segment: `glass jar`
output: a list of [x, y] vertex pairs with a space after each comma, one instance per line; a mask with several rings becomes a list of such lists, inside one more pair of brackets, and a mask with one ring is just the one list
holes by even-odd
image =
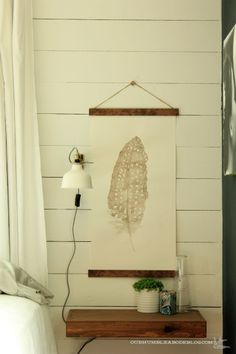
[[177, 257], [177, 273], [175, 281], [176, 295], [177, 312], [185, 312], [189, 310], [190, 309], [189, 288], [187, 272], [187, 256], [182, 255]]

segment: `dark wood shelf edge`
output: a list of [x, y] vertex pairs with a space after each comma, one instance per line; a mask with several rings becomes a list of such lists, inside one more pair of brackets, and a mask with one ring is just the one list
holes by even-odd
[[171, 278], [175, 277], [177, 273], [176, 270], [111, 270], [93, 269], [89, 269], [88, 272], [88, 276], [91, 277], [124, 277], [153, 278]]

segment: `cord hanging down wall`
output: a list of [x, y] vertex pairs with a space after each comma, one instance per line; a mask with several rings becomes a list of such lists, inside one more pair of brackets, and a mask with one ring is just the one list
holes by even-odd
[[[130, 83], [100, 103], [95, 107], [89, 109], [89, 115], [92, 116], [179, 116], [179, 108], [174, 108], [162, 99], [157, 96], [139, 84], [132, 80]], [[122, 91], [126, 90], [130, 86], [136, 86], [144, 91], [156, 99], [160, 102], [164, 103], [168, 108], [101, 108], [102, 105], [121, 93]]]

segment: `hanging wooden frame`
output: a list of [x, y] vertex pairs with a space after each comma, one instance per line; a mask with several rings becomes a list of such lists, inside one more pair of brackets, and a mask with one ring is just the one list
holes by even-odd
[[[89, 109], [89, 115], [92, 116], [179, 116], [179, 109], [171, 106], [166, 102], [134, 81], [132, 81], [124, 87], [100, 103], [95, 107]], [[107, 102], [131, 85], [138, 87], [153, 97], [167, 106], [163, 108], [122, 108], [100, 107], [106, 102]], [[125, 277], [140, 278], [144, 277], [157, 278], [174, 278], [178, 272], [174, 269], [159, 270], [157, 269], [148, 270], [132, 269], [95, 269], [92, 267], [88, 271], [88, 277], [107, 278], [118, 277], [127, 278]]]
[[[174, 108], [162, 99], [152, 93], [134, 81], [132, 81], [120, 90], [116, 92], [111, 96], [106, 99], [100, 103], [95, 107], [89, 109], [89, 115], [92, 116], [179, 116], [179, 108]], [[108, 101], [130, 86], [136, 86], [143, 90], [147, 93], [166, 105], [169, 107], [167, 108], [99, 108], [102, 104]]]

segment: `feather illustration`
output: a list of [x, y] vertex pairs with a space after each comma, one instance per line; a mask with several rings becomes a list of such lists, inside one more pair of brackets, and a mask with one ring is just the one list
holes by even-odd
[[139, 137], [135, 135], [129, 142], [125, 144], [123, 148], [120, 152], [112, 173], [110, 189], [108, 196], [108, 205], [111, 216], [119, 220], [122, 228], [126, 228], [128, 232], [132, 248], [134, 248], [132, 236], [138, 226], [139, 226], [144, 214], [145, 206], [145, 202], [148, 196], [147, 187], [147, 167], [146, 165], [148, 157], [144, 149], [144, 145]]

